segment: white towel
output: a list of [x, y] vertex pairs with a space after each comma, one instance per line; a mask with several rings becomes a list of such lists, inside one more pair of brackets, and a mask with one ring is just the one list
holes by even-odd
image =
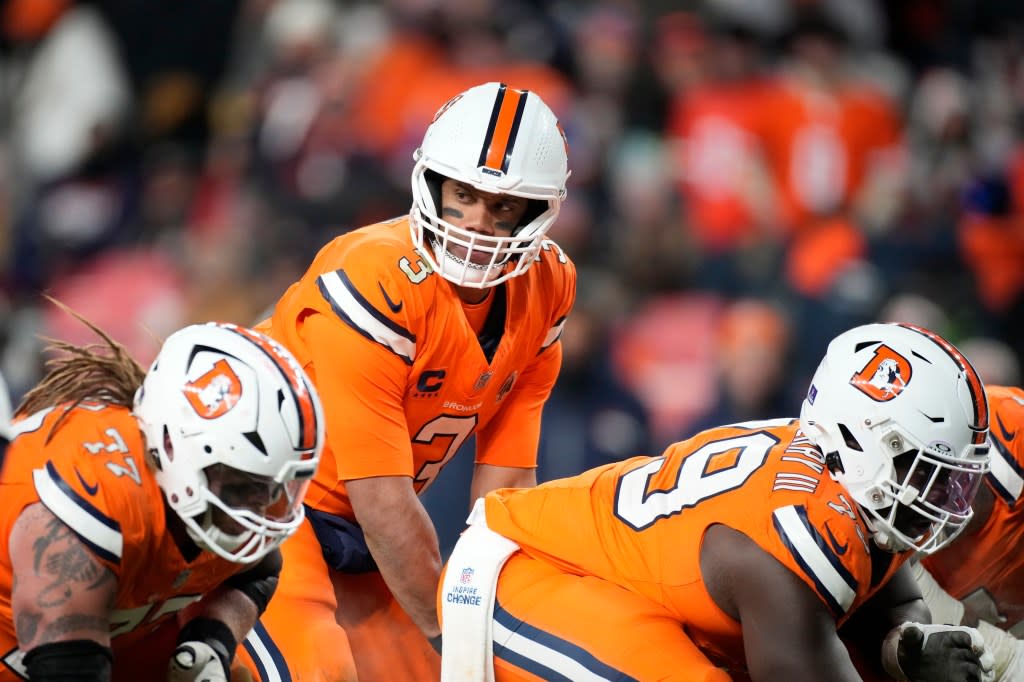
[[504, 563], [519, 548], [516, 543], [487, 528], [484, 510], [484, 499], [479, 498], [466, 522], [470, 525], [462, 534], [449, 559], [442, 587], [442, 622], [443, 642], [441, 682], [494, 682], [493, 656], [493, 610], [498, 576]]

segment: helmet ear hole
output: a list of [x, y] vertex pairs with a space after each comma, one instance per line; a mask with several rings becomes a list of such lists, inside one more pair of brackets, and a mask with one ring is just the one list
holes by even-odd
[[846, 425], [840, 422], [837, 426], [844, 439], [846, 446], [852, 450], [863, 452], [863, 449], [859, 442]]
[[441, 186], [446, 177], [439, 173], [430, 169], [426, 169], [424, 173], [424, 180], [428, 188], [430, 197], [433, 203], [435, 215], [440, 215], [442, 210], [441, 199]]
[[162, 441], [164, 451], [169, 462], [174, 460], [174, 447], [169, 432], [168, 427], [164, 424], [163, 431], [163, 437]]
[[513, 235], [517, 234], [525, 226], [531, 223], [549, 208], [548, 202], [542, 200], [532, 199], [528, 201], [527, 207], [521, 219], [513, 232]]

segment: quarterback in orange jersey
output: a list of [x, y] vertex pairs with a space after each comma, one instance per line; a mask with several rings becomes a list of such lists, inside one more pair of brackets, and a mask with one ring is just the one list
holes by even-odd
[[441, 566], [437, 535], [419, 498], [470, 435], [477, 439], [472, 497], [503, 486], [534, 486], [541, 413], [561, 366], [560, 332], [575, 298], [575, 266], [545, 235], [558, 214], [568, 175], [565, 139], [553, 113], [536, 94], [489, 82], [457, 95], [440, 110], [428, 128], [412, 172], [413, 204], [410, 215], [347, 233], [324, 246], [304, 276], [279, 299], [271, 319], [260, 328], [292, 350], [317, 385], [325, 407], [329, 440], [306, 502], [308, 521], [282, 549], [285, 561], [278, 592], [255, 632], [246, 640], [244, 656], [259, 679], [436, 680], [440, 661], [429, 640], [440, 635], [434, 599]]
[[860, 680], [836, 629], [858, 611], [871, 615], [872, 655], [897, 680], [988, 680], [990, 662], [981, 637], [970, 627], [933, 626], [906, 562], [915, 551], [931, 553], [949, 541], [971, 518], [971, 502], [987, 466], [987, 408], [982, 384], [966, 359], [947, 341], [921, 328], [898, 325], [867, 325], [834, 338], [813, 379], [799, 418], [720, 426], [669, 447], [662, 456], [634, 458], [530, 489], [494, 491], [479, 502], [445, 569], [438, 597], [444, 632], [443, 682], [482, 680]]
[[989, 386], [987, 392], [993, 425], [990, 431], [991, 469], [975, 500], [975, 515], [968, 527], [948, 548], [923, 560], [916, 568], [921, 589], [936, 621], [978, 626], [995, 658], [997, 680], [1007, 681], [1024, 679], [1024, 643], [1017, 639], [1024, 636], [1024, 554], [1019, 550], [1024, 536], [1024, 437], [1019, 433], [1024, 424], [1024, 392], [1019, 388]]
[[108, 354], [58, 343], [65, 354], [22, 403], [0, 480], [0, 657], [0, 680], [112, 680], [227, 681], [236, 644], [252, 627], [274, 591], [281, 564], [279, 544], [296, 530], [304, 515], [302, 499], [319, 460], [323, 442], [323, 415], [315, 390], [293, 357], [276, 342], [248, 328], [216, 323], [187, 327], [167, 338], [148, 374], [107, 336]]

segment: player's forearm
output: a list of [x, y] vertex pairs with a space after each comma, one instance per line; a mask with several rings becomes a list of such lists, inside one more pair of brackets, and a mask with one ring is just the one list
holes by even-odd
[[189, 613], [190, 620], [201, 617], [215, 620], [225, 624], [230, 630], [236, 641], [241, 641], [254, 626], [258, 617], [257, 607], [248, 596], [238, 589], [223, 586], [205, 597], [198, 605], [195, 611]]
[[521, 488], [536, 486], [536, 470], [532, 468], [502, 467], [477, 464], [475, 469], [471, 485], [471, 505], [477, 499], [498, 488], [512, 487]]
[[437, 537], [429, 518], [420, 506], [420, 513], [411, 515], [402, 526], [393, 526], [371, 530], [364, 527], [367, 544], [386, 583], [401, 606], [428, 638], [433, 638], [440, 634], [436, 609], [436, 592], [440, 574], [441, 563]]
[[409, 477], [383, 476], [348, 481], [346, 485], [356, 518], [364, 532], [366, 543], [386, 583], [401, 606], [429, 638], [439, 634], [436, 610], [436, 592], [441, 564], [437, 536], [428, 514], [416, 495]]

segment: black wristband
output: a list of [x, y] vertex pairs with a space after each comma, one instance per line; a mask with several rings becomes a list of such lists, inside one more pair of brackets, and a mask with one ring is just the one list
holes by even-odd
[[112, 651], [94, 640], [80, 639], [46, 643], [32, 648], [25, 655], [23, 661], [32, 682], [83, 682], [110, 681], [112, 672]]
[[275, 549], [255, 566], [241, 573], [236, 574], [224, 581], [223, 585], [240, 591], [253, 601], [257, 609], [258, 615], [262, 615], [275, 591], [283, 564], [283, 560], [279, 549]]
[[220, 658], [226, 671], [229, 671], [237, 645], [237, 641], [229, 627], [220, 620], [206, 617], [198, 617], [187, 622], [181, 630], [178, 639], [179, 644], [188, 641], [201, 641], [211, 646]]
[[258, 616], [264, 612], [277, 587], [278, 581], [278, 574], [259, 577], [249, 576], [243, 573], [227, 580], [223, 584], [228, 587], [238, 590], [247, 596], [256, 606]]

